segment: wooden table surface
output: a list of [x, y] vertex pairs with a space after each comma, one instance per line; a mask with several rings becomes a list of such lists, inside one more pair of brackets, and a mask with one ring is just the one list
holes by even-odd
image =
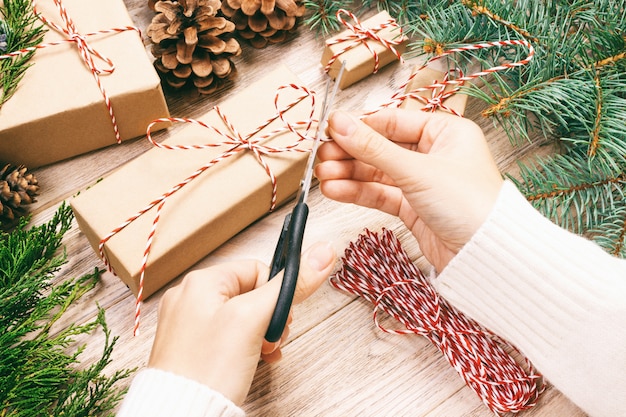
[[[338, 292], [325, 283], [318, 292], [294, 310], [295, 319], [282, 361], [273, 365], [261, 363], [244, 407], [249, 416], [492, 416], [490, 412], [464, 383], [436, 348], [423, 337], [390, 335], [377, 330], [372, 320], [372, 306], [364, 300]], [[242, 43], [243, 55], [234, 59], [238, 73], [229, 88], [213, 95], [205, 96], [189, 92], [166, 95], [172, 116], [198, 117], [232, 94], [236, 94], [279, 64], [284, 64], [299, 76], [304, 84], [315, 90], [323, 86], [324, 74], [319, 62], [324, 40], [303, 25], [289, 42], [257, 50]], [[96, 316], [96, 303], [106, 309], [107, 321], [114, 335], [120, 335], [109, 370], [145, 367], [156, 326], [156, 309], [163, 290], [148, 299], [143, 308], [141, 335], [132, 337], [135, 298], [121, 281], [110, 273], [104, 273], [100, 284], [67, 313], [63, 323], [90, 321]], [[67, 200], [116, 168], [150, 148], [145, 138], [137, 139], [35, 170], [42, 188], [38, 202], [31, 207], [35, 223], [47, 222], [62, 201]], [[394, 231], [412, 258], [424, 269], [427, 265], [412, 237], [397, 219], [376, 211], [329, 201], [315, 188], [311, 193], [311, 212], [305, 238], [305, 247], [318, 240], [332, 240], [339, 253], [366, 228], [377, 232], [383, 226]], [[269, 263], [284, 215], [292, 207], [288, 204], [245, 229], [192, 268], [198, 268], [228, 260], [253, 257]], [[336, 107], [351, 110], [371, 109], [386, 101], [407, 78], [416, 61], [409, 60], [404, 64], [395, 63], [338, 94]], [[535, 145], [512, 147], [503, 132], [480, 116], [481, 103], [470, 98], [465, 116], [478, 122], [484, 128], [494, 155], [503, 172], [514, 172], [515, 161], [528, 155], [546, 150]], [[57, 275], [58, 280], [90, 272], [103, 265], [75, 223], [65, 238], [68, 262]], [[527, 416], [584, 416], [582, 412], [553, 388], [548, 387], [535, 408], [521, 414]], [[136, 24], [144, 33], [154, 13], [148, 9], [146, 0], [124, 0]], [[85, 365], [100, 357], [103, 336], [97, 333], [80, 340], [89, 344], [81, 358]]]

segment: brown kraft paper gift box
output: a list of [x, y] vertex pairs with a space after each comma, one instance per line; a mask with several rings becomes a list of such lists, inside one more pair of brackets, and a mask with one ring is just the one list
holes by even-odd
[[[417, 73], [406, 86], [404, 93], [409, 93], [414, 90], [426, 87], [443, 81], [446, 73], [437, 62], [433, 62], [429, 66], [422, 68], [421, 64], [414, 68], [411, 74]], [[463, 115], [466, 107], [468, 96], [457, 92], [444, 100], [442, 104], [447, 107], [456, 111], [459, 115]], [[422, 100], [411, 98], [406, 98], [399, 107], [415, 111], [422, 110], [426, 105]], [[427, 99], [431, 99], [433, 95], [431, 89], [420, 91], [417, 94]], [[456, 86], [450, 85], [446, 88], [445, 92], [449, 91]], [[445, 111], [439, 107], [436, 111]]]
[[[204, 172], [167, 200], [162, 211], [150, 253], [145, 275], [143, 296], [147, 297], [176, 277], [237, 233], [267, 213], [270, 207], [272, 188], [269, 176], [249, 149], [221, 161]], [[226, 150], [229, 146], [199, 150], [180, 150], [152, 149], [119, 169], [77, 196], [71, 202], [78, 224], [97, 253], [100, 240], [131, 216]], [[231, 124], [243, 135], [253, 131], [275, 113], [274, 98], [278, 87], [291, 83], [300, 85], [297, 77], [283, 66], [218, 106]], [[105, 251], [115, 272], [137, 296], [143, 254], [156, 211], [154, 207], [109, 240], [105, 246]], [[277, 204], [282, 203], [295, 193], [299, 186], [309, 152], [281, 152], [268, 155], [266, 159], [277, 179]], [[172, 145], [222, 143], [225, 139], [210, 129], [192, 124], [186, 124], [161, 143]], [[307, 120], [311, 114], [311, 104], [308, 98], [285, 113], [287, 121]], [[271, 146], [283, 146], [294, 143], [298, 136], [289, 132], [262, 143]], [[228, 132], [214, 109], [198, 119], [224, 132]], [[293, 97], [303, 93], [290, 89], [283, 89], [279, 101], [284, 106], [293, 101]], [[270, 132], [284, 124], [278, 119], [254, 137]], [[308, 151], [312, 143], [306, 141], [297, 147]], [[313, 124], [308, 136], [313, 136], [315, 132]]]
[[[374, 56], [365, 44], [360, 44], [343, 53], [333, 62], [329, 70], [329, 75], [334, 79], [338, 74], [343, 61], [347, 63], [339, 87], [344, 89], [373, 73], [375, 66]], [[346, 47], [345, 42], [334, 44], [328, 44], [354, 33], [348, 29], [327, 40], [320, 63], [325, 67], [332, 58]], [[386, 27], [375, 33], [380, 37], [389, 41], [401, 41], [393, 47], [400, 55], [405, 51], [408, 40], [397, 27]], [[399, 58], [391, 50], [381, 43], [372, 39], [365, 40], [372, 50], [376, 52], [379, 58], [379, 69]], [[366, 28], [375, 28], [391, 19], [390, 15], [385, 10], [363, 21], [362, 26]]]
[[[37, 50], [14, 95], [0, 109], [0, 160], [23, 164], [34, 168], [117, 143], [110, 115], [95, 78], [80, 56], [76, 43], [70, 42]], [[86, 37], [88, 44], [114, 63], [114, 73], [100, 75], [101, 82], [110, 99], [122, 140], [135, 138], [144, 134], [148, 123], [155, 118], [168, 116], [168, 111], [159, 80], [137, 31], [129, 30], [118, 33], [104, 34]], [[134, 25], [122, 0], [63, 0], [63, 4], [80, 34]], [[47, 19], [63, 27], [59, 12], [52, 0], [37, 0], [37, 11]], [[47, 30], [43, 44], [68, 39], [65, 35], [45, 26]], [[107, 64], [92, 55], [96, 65], [102, 68], [110, 68]]]

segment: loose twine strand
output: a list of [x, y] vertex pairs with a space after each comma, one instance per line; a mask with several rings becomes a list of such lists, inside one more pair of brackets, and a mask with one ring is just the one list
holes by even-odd
[[[116, 227], [99, 242], [99, 254], [110, 272], [115, 273], [108, 259], [105, 246], [108, 241], [136, 220], [156, 207], [156, 211], [144, 249], [141, 263], [138, 290], [135, 307], [133, 335], [139, 335], [146, 269], [163, 207], [169, 198], [210, 168], [222, 161], [245, 151], [251, 151], [270, 179], [272, 186], [272, 192], [269, 211], [274, 210], [277, 200], [277, 180], [265, 157], [275, 153], [288, 152], [308, 152], [308, 149], [298, 147], [305, 141], [314, 139], [309, 133], [314, 122], [315, 94], [307, 88], [293, 84], [278, 87], [274, 101], [276, 113], [246, 135], [240, 133], [218, 106], [213, 107], [226, 130], [190, 118], [159, 118], [150, 123], [147, 128], [147, 138], [152, 145], [160, 149], [169, 150], [198, 150], [219, 147], [227, 147], [227, 149], [203, 165], [182, 181], [175, 185]], [[156, 142], [152, 137], [151, 132], [152, 126], [162, 122], [168, 122], [193, 124], [208, 129], [224, 139], [223, 141], [194, 145], [171, 145]], [[310, 113], [306, 119], [293, 122], [288, 121], [285, 116], [289, 111], [306, 99], [310, 100]], [[294, 141], [284, 146], [269, 146], [262, 143], [287, 132], [295, 133], [296, 137]], [[280, 105], [280, 94], [288, 88], [301, 93], [286, 105]], [[256, 136], [278, 119], [283, 122], [283, 126], [264, 134]]]
[[[337, 289], [362, 297], [374, 305], [373, 319], [377, 327], [384, 332], [399, 335], [416, 334], [426, 337], [444, 356], [449, 363], [489, 409], [497, 415], [505, 413], [516, 413], [533, 407], [546, 387], [541, 374], [537, 373], [528, 360], [524, 362], [526, 370], [506, 351], [518, 351], [514, 347], [457, 310], [438, 294], [430, 282], [412, 262], [393, 233], [385, 228], [378, 234], [367, 230], [345, 250], [342, 268], [330, 278], [330, 284]], [[384, 327], [379, 320], [380, 310], [396, 319], [405, 328], [391, 329]]]
[[[333, 55], [329, 60], [324, 69], [325, 72], [329, 72], [335, 61], [344, 53], [360, 45], [364, 45], [372, 55], [374, 60], [374, 66], [373, 73], [377, 73], [380, 66], [380, 61], [378, 53], [372, 47], [368, 41], [372, 40], [381, 44], [391, 51], [402, 63], [404, 61], [400, 53], [394, 47], [401, 44], [404, 38], [402, 28], [396, 23], [395, 19], [390, 19], [375, 27], [369, 28], [363, 26], [359, 19], [352, 13], [344, 9], [339, 9], [336, 13], [337, 19], [349, 30], [346, 35], [326, 41], [326, 45], [330, 46], [344, 44], [344, 46]], [[387, 40], [378, 34], [382, 29], [391, 28], [397, 30], [399, 35], [395, 40]], [[344, 14], [349, 16], [354, 23], [350, 23], [344, 18]]]
[[[363, 118], [388, 107], [398, 107], [407, 99], [415, 99], [420, 101], [425, 105], [422, 111], [433, 112], [439, 108], [462, 118], [462, 114], [444, 104], [445, 100], [458, 92], [465, 83], [490, 74], [526, 65], [534, 58], [535, 50], [531, 43], [525, 40], [501, 40], [503, 41], [484, 42], [446, 50], [441, 54], [432, 57], [410, 75], [407, 81], [399, 87], [397, 92], [393, 95], [389, 101], [374, 109], [363, 114]], [[460, 69], [455, 68], [445, 73], [442, 81], [434, 80], [432, 84], [426, 86], [414, 88], [407, 92], [407, 86], [419, 75], [421, 70], [429, 66], [433, 62], [452, 54], [465, 52], [471, 50], [477, 50], [498, 47], [506, 47], [509, 46], [525, 46], [528, 50], [527, 57], [515, 62], [503, 63], [465, 76]], [[424, 97], [421, 92], [431, 92], [431, 97]], [[456, 78], [452, 77], [451, 73], [460, 75]]]
[[[62, 24], [62, 26], [46, 18], [37, 11], [35, 1], [32, 2], [34, 12], [42, 22], [54, 30], [66, 37], [66, 39], [45, 43], [15, 51], [4, 55], [0, 55], [0, 59], [11, 59], [18, 56], [41, 49], [69, 43], [74, 43], [78, 49], [80, 55], [85, 64], [92, 74], [102, 95], [109, 114], [117, 144], [121, 143], [121, 139], [119, 128], [110, 98], [99, 76], [112, 74], [115, 70], [115, 66], [112, 60], [99, 52], [92, 46], [88, 43], [88, 38], [99, 35], [111, 34], [115, 34], [127, 31], [136, 31], [141, 38], [141, 32], [137, 27], [131, 26], [127, 26], [97, 31], [85, 34], [79, 33], [73, 20], [61, 0], [53, 0], [57, 8]], [[95, 62], [100, 61], [100, 66]]]

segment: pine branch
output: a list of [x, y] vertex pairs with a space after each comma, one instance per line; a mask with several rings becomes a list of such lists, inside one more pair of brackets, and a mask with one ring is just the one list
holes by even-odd
[[558, 224], [577, 233], [583, 234], [592, 239], [609, 253], [615, 256], [626, 258], [626, 201], [624, 197], [626, 190], [626, 166], [612, 170], [601, 171], [590, 166], [584, 152], [560, 155], [538, 162], [538, 167], [521, 165], [521, 181], [511, 178], [534, 206]]
[[[407, 56], [412, 57], [426, 54], [431, 55], [439, 55], [446, 49], [451, 49], [460, 45], [458, 41], [470, 42], [474, 40], [484, 39], [482, 33], [485, 28], [480, 20], [475, 18], [472, 14], [470, 10], [458, 3], [454, 3], [448, 7], [435, 7], [426, 9], [424, 18], [417, 20], [411, 21], [412, 31], [416, 37], [408, 46]], [[459, 34], [459, 30], [464, 31]]]
[[102, 373], [107, 365], [111, 362], [111, 356], [115, 344], [118, 338], [111, 338], [111, 334], [106, 324], [104, 310], [99, 307], [98, 316], [94, 324], [99, 325], [103, 330], [105, 337], [103, 352], [100, 360], [85, 370], [76, 372], [71, 379], [71, 383], [67, 383], [67, 388], [58, 399], [53, 415], [73, 417], [80, 416], [107, 415], [122, 398], [124, 391], [114, 389], [114, 385], [118, 380], [126, 378], [131, 374], [129, 370], [117, 371], [112, 377], [103, 377]]
[[429, 0], [403, 0], [397, 1], [390, 1], [388, 12], [397, 20], [397, 22], [405, 28], [410, 29], [406, 36], [411, 36], [410, 30], [412, 26], [411, 22], [425, 18], [426, 11], [431, 7], [439, 7], [439, 3], [447, 2], [447, 0], [441, 0], [437, 1]]
[[481, 14], [487, 16], [488, 18], [517, 33], [522, 37], [528, 40], [536, 43], [539, 42], [538, 38], [534, 37], [531, 33], [512, 22], [504, 19], [502, 17], [490, 10], [482, 4], [477, 1], [473, 0], [462, 0], [461, 2], [466, 6], [471, 9], [472, 13], [476, 15]]
[[71, 210], [67, 205], [62, 205], [49, 222], [41, 226], [26, 230], [28, 218], [21, 218], [20, 223], [12, 233], [0, 233], [0, 240], [3, 244], [0, 248], [0, 288], [5, 288], [15, 285], [25, 277], [45, 275], [55, 271], [58, 266], [64, 262], [64, 257], [54, 256], [55, 252], [59, 249], [63, 235], [70, 229], [72, 217]]
[[[615, 170], [626, 165], [626, 73], [611, 75], [597, 71], [595, 79], [596, 95], [596, 100], [593, 117], [579, 130], [587, 132], [587, 139], [582, 136], [580, 146], [585, 146], [587, 155], [595, 164], [608, 165]], [[574, 146], [579, 145], [573, 136], [564, 140]]]
[[305, 0], [304, 4], [308, 12], [307, 18], [303, 22], [311, 28], [324, 36], [327, 36], [342, 29], [340, 22], [336, 19], [336, 12], [340, 9], [346, 9], [358, 15], [363, 12], [371, 10], [386, 11], [401, 25], [408, 30], [412, 30], [414, 26], [411, 22], [425, 18], [427, 10], [447, 6], [450, 0], [365, 0], [361, 1], [353, 0], [347, 2], [339, 0]]
[[[98, 270], [78, 278], [68, 279], [57, 285], [50, 284], [54, 274], [65, 261], [65, 254], [58, 254], [63, 236], [70, 227], [73, 217], [70, 206], [63, 204], [47, 224], [26, 229], [27, 223], [24, 218], [12, 233], [0, 233], [0, 349], [3, 353], [0, 357], [0, 416], [93, 415], [109, 415], [123, 394], [123, 390], [117, 388], [116, 383], [129, 375], [130, 371], [119, 371], [108, 377], [103, 372], [110, 359], [117, 338], [112, 338], [104, 320], [104, 311], [100, 309], [96, 321], [82, 325], [71, 325], [52, 335], [49, 330], [77, 300], [97, 284], [100, 274]], [[79, 356], [86, 349], [84, 345], [69, 351], [77, 336], [93, 332], [96, 328], [102, 328], [105, 334], [105, 344], [101, 360], [84, 370], [78, 370]]]
[[[525, 118], [530, 116], [539, 120], [547, 119], [544, 113], [535, 113], [526, 106], [515, 107], [516, 99], [524, 99], [523, 94], [540, 91], [551, 92], [543, 89], [553, 83], [555, 88], [559, 88], [558, 80], [572, 78], [589, 82], [588, 91], [595, 91], [594, 80], [588, 72], [597, 70], [595, 64], [614, 65], [624, 51], [623, 29], [598, 18], [606, 16], [591, 4], [576, 4], [570, 7], [554, 2], [517, 1], [514, 8], [507, 2], [492, 1], [472, 2], [463, 0], [469, 9], [457, 3], [441, 10], [431, 11], [418, 29], [425, 38], [409, 45], [414, 53], [438, 53], [464, 43], [475, 43], [481, 41], [527, 38], [535, 41], [536, 57], [526, 66], [509, 70], [484, 81], [490, 84], [492, 98], [487, 98], [484, 93], [472, 92], [476, 97], [487, 100], [493, 107], [485, 112], [485, 116], [504, 115]], [[503, 62], [513, 62], [519, 58], [520, 49], [505, 49], [497, 50], [492, 48], [485, 51], [469, 51], [460, 59], [456, 56], [452, 57], [460, 68], [465, 70], [469, 62], [478, 63], [484, 67]], [[542, 131], [547, 138], [556, 132], [549, 125], [560, 126], [568, 117], [558, 117], [543, 123]], [[562, 111], [548, 113], [554, 115], [571, 113], [574, 106], [561, 106]], [[530, 131], [525, 130], [513, 132], [524, 138], [531, 137]], [[520, 128], [531, 127], [531, 123], [513, 123]], [[595, 101], [594, 93], [586, 101]], [[531, 97], [526, 100], [532, 102], [535, 97]], [[616, 2], [605, 2], [615, 6]], [[543, 105], [537, 109], [543, 112]]]
[[336, 17], [337, 11], [342, 8], [350, 7], [350, 4], [342, 4], [334, 0], [305, 0], [304, 3], [305, 7], [309, 13], [304, 22], [307, 25], [312, 29], [325, 36], [340, 30], [340, 24]]
[[[522, 169], [522, 181], [517, 183], [541, 211], [564, 227], [595, 236], [613, 253], [625, 256], [619, 233], [612, 231], [618, 227], [625, 188], [626, 150], [626, 10], [621, 1], [612, 0], [567, 2], [519, 0], [513, 3], [490, 0], [475, 1], [461, 0], [465, 10], [457, 3], [441, 10], [431, 10], [415, 32], [422, 32], [423, 39], [412, 43], [413, 51], [419, 54], [439, 54], [460, 44], [503, 39], [526, 39], [532, 42], [536, 53], [534, 59], [527, 65], [485, 77], [483, 87], [469, 86], [461, 91], [488, 104], [482, 116], [494, 118], [508, 135], [512, 143], [534, 139], [558, 141], [565, 154]], [[463, 58], [456, 55], [450, 57], [456, 66], [464, 70], [472, 63], [477, 63], [483, 68], [499, 63], [516, 61], [519, 51], [503, 50], [491, 54], [486, 51], [468, 52]], [[608, 233], [600, 239], [600, 232]]]
[[[38, 19], [33, 12], [31, 0], [5, 0], [3, 6], [0, 6], [0, 55], [6, 54], [35, 46], [41, 43], [45, 32], [42, 26], [38, 23]], [[29, 65], [29, 61], [35, 52], [30, 52], [13, 57], [0, 59], [0, 107], [12, 96]]]
[[435, 9], [447, 6], [450, 2], [447, 0], [363, 0], [362, 4], [364, 10], [373, 9], [380, 11], [387, 11], [399, 24], [404, 26], [410, 30], [412, 26], [411, 22], [425, 18], [426, 12], [430, 9]]
[[626, 205], [622, 199], [616, 204], [611, 213], [604, 218], [602, 223], [593, 229], [588, 233], [598, 245], [605, 249], [609, 253], [615, 256], [626, 258]]
[[554, 155], [553, 157], [537, 161], [535, 165], [520, 164], [520, 175], [521, 181], [511, 178], [534, 206], [556, 223], [577, 233], [582, 233], [599, 227], [607, 216], [611, 215], [615, 203], [621, 202], [626, 191], [626, 165], [613, 170], [590, 163], [585, 153], [572, 151], [564, 155]]

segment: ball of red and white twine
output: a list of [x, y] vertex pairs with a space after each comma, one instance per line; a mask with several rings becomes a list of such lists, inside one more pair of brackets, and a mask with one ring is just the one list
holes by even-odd
[[[412, 262], [393, 233], [385, 228], [379, 234], [368, 230], [347, 248], [344, 255], [342, 268], [330, 278], [331, 285], [338, 289], [360, 296], [374, 304], [374, 320], [377, 327], [387, 333], [403, 335], [414, 334], [424, 336], [441, 352], [450, 364], [490, 410], [497, 414], [518, 412], [533, 407], [545, 386], [542, 377], [526, 359], [524, 368], [507, 353], [515, 348], [462, 313], [440, 297], [430, 282]], [[380, 324], [378, 317], [381, 310], [393, 317], [405, 327], [400, 329], [387, 329]]]

